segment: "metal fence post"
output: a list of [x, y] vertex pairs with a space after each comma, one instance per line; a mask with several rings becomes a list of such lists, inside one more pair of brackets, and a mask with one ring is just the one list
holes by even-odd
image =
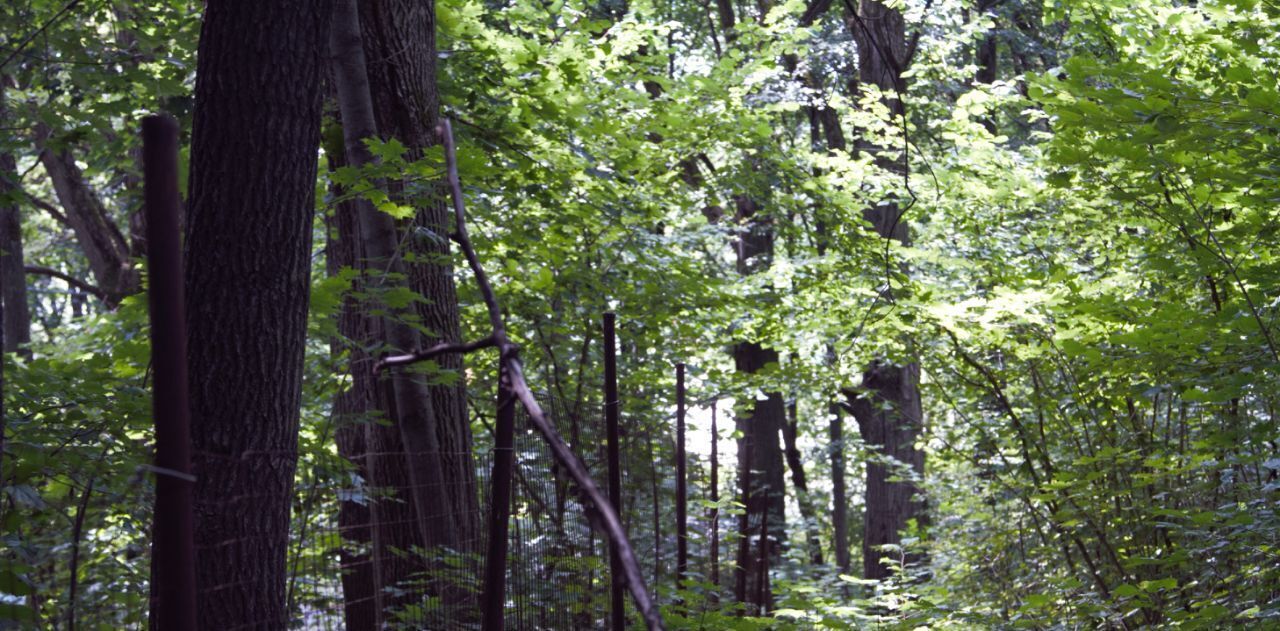
[[171, 116], [155, 115], [142, 119], [144, 194], [148, 259], [153, 394], [156, 452], [154, 469], [156, 490], [153, 520], [151, 603], [151, 629], [181, 631], [196, 628], [196, 595], [193, 533], [192, 490], [195, 480], [191, 472], [190, 435], [183, 267], [180, 228], [181, 201], [178, 185], [178, 124]]
[[687, 572], [688, 535], [687, 530], [687, 482], [685, 437], [686, 431], [686, 413], [685, 364], [679, 362], [676, 366], [677, 429], [676, 466], [677, 485], [676, 490], [677, 548], [677, 589], [681, 588]]
[[[622, 507], [619, 441], [619, 408], [617, 374], [616, 313], [605, 312], [603, 321], [605, 386], [604, 391], [604, 404], [607, 440], [608, 478], [608, 493], [615, 510], [621, 515]], [[611, 590], [610, 607], [611, 628], [615, 631], [623, 631], [625, 627], [624, 594], [624, 580], [620, 557], [614, 545], [610, 545]]]

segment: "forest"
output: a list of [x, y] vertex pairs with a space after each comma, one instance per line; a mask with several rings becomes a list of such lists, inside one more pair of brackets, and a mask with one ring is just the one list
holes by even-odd
[[451, 629], [1280, 629], [1280, 1], [1262, 0], [7, 0], [0, 2], [0, 629], [318, 630]]

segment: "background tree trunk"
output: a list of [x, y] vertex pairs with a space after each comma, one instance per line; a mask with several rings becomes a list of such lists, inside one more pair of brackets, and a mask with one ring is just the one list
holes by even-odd
[[[450, 483], [444, 478], [436, 432], [430, 431], [437, 423], [424, 376], [413, 371], [390, 371], [374, 381], [369, 374], [370, 356], [357, 351], [352, 364], [353, 377], [363, 391], [374, 396], [368, 400], [395, 422], [392, 429], [367, 424], [366, 442], [381, 446], [369, 452], [366, 465], [375, 494], [371, 506], [374, 563], [376, 567], [379, 626], [393, 609], [421, 598], [419, 591], [403, 585], [427, 567], [420, 559], [400, 551], [458, 545], [450, 503], [437, 501], [438, 494]], [[372, 166], [376, 160], [364, 141], [379, 138], [372, 105], [357, 4], [352, 0], [337, 0], [331, 43], [334, 84], [342, 119], [343, 151], [346, 161], [356, 167]], [[377, 210], [366, 198], [352, 198], [343, 207], [351, 216], [339, 225], [355, 231], [341, 236], [358, 255], [352, 258], [363, 288], [373, 295], [405, 280], [404, 264], [397, 249], [398, 234], [392, 217]], [[388, 348], [393, 352], [413, 352], [420, 338], [409, 322], [417, 317], [387, 306], [379, 309], [388, 315], [377, 317], [361, 316], [363, 326], [350, 338], [360, 349]], [[385, 181], [374, 184], [385, 189]]]
[[[435, 11], [434, 0], [368, 0], [360, 3], [360, 17], [376, 126], [383, 137], [396, 138], [408, 148], [411, 158], [422, 157], [424, 150], [438, 143], [436, 132], [440, 107], [436, 76]], [[452, 516], [451, 535], [460, 549], [479, 551], [482, 546], [470, 423], [467, 414], [461, 356], [448, 354], [436, 359], [441, 368], [455, 371], [457, 378], [452, 384], [429, 387], [429, 410], [399, 410], [399, 423], [419, 423], [418, 418], [434, 418], [420, 427], [433, 432], [445, 484], [438, 496], [447, 500], [447, 512]], [[390, 182], [392, 197], [401, 196], [418, 207], [418, 215], [411, 226], [403, 226], [409, 238], [404, 240], [420, 262], [405, 266], [413, 289], [427, 299], [416, 306], [422, 325], [435, 334], [420, 341], [425, 347], [441, 341], [457, 342], [460, 338], [459, 311], [447, 235], [454, 229], [441, 190], [433, 185]]]
[[815, 565], [822, 563], [822, 553], [816, 513], [809, 491], [803, 464], [803, 458], [798, 446], [798, 415], [796, 402], [792, 401], [787, 407], [788, 416], [782, 430], [787, 466], [790, 471], [799, 509], [804, 522], [809, 559]]
[[52, 183], [57, 197], [65, 212], [65, 217], [86, 257], [98, 288], [102, 289], [104, 302], [112, 309], [125, 297], [141, 290], [140, 274], [133, 266], [129, 244], [101, 201], [89, 185], [69, 149], [57, 145], [61, 141], [50, 137], [51, 131], [43, 122], [37, 126], [36, 133], [40, 150], [39, 158]]
[[[917, 473], [923, 473], [923, 453], [914, 447], [922, 424], [918, 364], [899, 365], [877, 362], [864, 371], [862, 387], [865, 394], [851, 397], [850, 405], [865, 443], [884, 456], [908, 466]], [[874, 85], [884, 91], [887, 104], [895, 118], [903, 116], [904, 105], [898, 97], [906, 88], [901, 72], [909, 62], [904, 21], [900, 12], [873, 0], [862, 0], [854, 29], [858, 49], [859, 81], [864, 85]], [[924, 504], [916, 497], [919, 490], [914, 483], [895, 473], [883, 463], [873, 460], [867, 463], [864, 536], [863, 541], [864, 579], [883, 579], [890, 575], [889, 568], [880, 562], [880, 546], [901, 543], [900, 532], [912, 520], [924, 519]], [[887, 203], [868, 209], [863, 214], [882, 238], [909, 244], [909, 232], [899, 204]], [[880, 154], [891, 150], [867, 145], [862, 149]], [[878, 161], [905, 168], [880, 155]]]
[[296, 460], [302, 369], [309, 287], [311, 237], [322, 100], [322, 78], [332, 6], [327, 0], [243, 2], [210, 1], [206, 6], [199, 46], [191, 155], [187, 237], [188, 328], [194, 464], [197, 481], [194, 489], [199, 620], [206, 629], [280, 629], [289, 626], [285, 597], [289, 517]]
[[[336, 359], [345, 349], [349, 352], [348, 371], [351, 386], [337, 393], [334, 401], [335, 441], [339, 454], [351, 463], [355, 474], [359, 476], [359, 486], [353, 480], [343, 487], [351, 491], [351, 495], [339, 498], [338, 528], [343, 542], [341, 558], [345, 626], [350, 631], [371, 631], [378, 628], [377, 585], [373, 555], [367, 552], [373, 544], [370, 488], [366, 432], [372, 425], [372, 411], [365, 403], [372, 399], [369, 371], [360, 371], [355, 359], [362, 355], [359, 345], [347, 342], [363, 339], [367, 319], [355, 298], [349, 294], [344, 297], [337, 319], [338, 337], [331, 342], [331, 351]], [[338, 276], [344, 268], [352, 268], [359, 257], [355, 212], [351, 199], [336, 202], [326, 221], [328, 229], [325, 247], [327, 272], [330, 277]], [[346, 165], [339, 117], [326, 127], [325, 152], [330, 170], [334, 171]], [[330, 193], [335, 200], [346, 192], [333, 185]]]

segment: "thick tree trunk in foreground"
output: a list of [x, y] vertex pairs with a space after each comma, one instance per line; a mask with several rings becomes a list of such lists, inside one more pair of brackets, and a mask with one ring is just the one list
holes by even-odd
[[285, 601], [286, 556], [295, 465], [309, 286], [311, 236], [321, 114], [322, 77], [332, 4], [323, 0], [231, 2], [207, 2], [199, 47], [191, 156], [187, 241], [188, 336], [194, 461], [198, 607], [202, 629], [283, 629], [289, 624]]
[[[914, 447], [922, 424], [918, 364], [897, 365], [877, 362], [864, 371], [862, 387], [866, 394], [851, 397], [850, 404], [864, 441], [879, 453], [910, 468], [917, 474], [923, 472], [923, 453]], [[891, 575], [890, 568], [880, 562], [880, 546], [901, 543], [900, 533], [911, 520], [922, 521], [925, 517], [923, 504], [917, 497], [919, 490], [915, 484], [882, 463], [873, 461], [867, 463], [867, 485], [865, 507], [865, 530], [863, 539], [864, 579], [883, 579]], [[876, 85], [883, 91], [888, 105], [895, 118], [902, 117], [904, 104], [896, 97], [907, 87], [901, 73], [909, 62], [904, 21], [900, 12], [873, 0], [863, 0], [854, 28], [859, 60], [859, 80], [864, 85]], [[866, 210], [864, 214], [881, 238], [893, 239], [905, 244], [909, 242], [908, 227], [897, 204], [888, 203]], [[877, 162], [886, 167], [902, 169], [904, 165], [896, 159], [880, 157]], [[863, 149], [877, 153], [898, 151], [894, 149], [863, 145]]]
[[[436, 77], [435, 10], [434, 0], [366, 0], [360, 3], [360, 18], [376, 127], [382, 137], [399, 139], [409, 150], [411, 159], [422, 156], [424, 150], [439, 143], [436, 136], [440, 108]], [[418, 431], [433, 431], [445, 488], [432, 491], [446, 501], [433, 504], [451, 517], [450, 537], [461, 550], [479, 551], [483, 548], [472, 448], [471, 429], [467, 414], [461, 355], [447, 354], [435, 359], [442, 368], [455, 371], [457, 378], [452, 384], [429, 386], [430, 409], [401, 410], [397, 422], [411, 424]], [[412, 287], [427, 300], [415, 306], [422, 325], [436, 334], [419, 341], [423, 348], [441, 341], [460, 341], [459, 311], [447, 236], [453, 229], [452, 218], [436, 185], [390, 182], [391, 193], [419, 209], [412, 226], [402, 226], [410, 235], [405, 241], [419, 262], [405, 266]]]

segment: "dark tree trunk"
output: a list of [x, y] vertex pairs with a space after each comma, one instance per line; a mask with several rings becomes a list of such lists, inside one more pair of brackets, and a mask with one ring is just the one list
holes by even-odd
[[[3, 337], [3, 352], [16, 352], [23, 345], [30, 341], [30, 313], [27, 301], [21, 226], [17, 168], [14, 156], [7, 152], [0, 152], [0, 302], [4, 308]], [[5, 104], [5, 92], [7, 77], [0, 76], [0, 127], [9, 127], [11, 122]]]
[[[352, 369], [349, 373], [351, 386], [337, 394], [334, 401], [335, 441], [339, 454], [349, 461], [362, 486], [343, 486], [350, 493], [339, 498], [338, 528], [343, 543], [341, 557], [345, 628], [351, 631], [372, 631], [378, 628], [377, 585], [373, 557], [369, 552], [373, 542], [371, 505], [374, 500], [370, 497], [366, 430], [373, 425], [367, 402], [373, 399], [369, 372]], [[337, 276], [345, 268], [352, 268], [360, 257], [354, 205], [350, 199], [335, 204], [332, 212], [327, 216], [326, 265], [329, 276]], [[348, 293], [341, 305], [337, 321], [338, 337], [331, 342], [331, 351], [336, 358], [345, 348], [351, 355], [349, 366], [358, 367], [357, 358], [362, 358], [366, 364], [370, 361], [358, 344], [347, 344], [351, 340], [362, 340], [368, 326], [368, 319], [357, 301]], [[325, 132], [325, 150], [330, 171], [346, 166], [345, 152], [338, 119]], [[331, 193], [335, 199], [345, 192], [332, 185]]]
[[719, 490], [719, 479], [717, 409], [717, 404], [713, 403], [711, 414], [711, 441], [710, 468], [710, 500], [713, 504], [709, 517], [710, 529], [709, 574], [712, 591], [709, 597], [713, 603], [718, 602], [720, 586], [719, 531], [719, 519], [720, 515], [718, 504], [720, 499]]
[[[901, 365], [877, 362], [864, 371], [861, 396], [851, 396], [850, 404], [864, 441], [878, 452], [910, 468], [917, 474], [923, 472], [923, 453], [914, 446], [923, 423], [919, 387], [919, 365], [912, 363]], [[890, 576], [890, 568], [880, 562], [880, 546], [901, 543], [900, 533], [912, 519], [923, 525], [925, 507], [918, 497], [918, 486], [883, 463], [868, 461], [863, 546], [864, 578], [881, 579]], [[885, 94], [886, 103], [896, 119], [904, 115], [903, 102], [897, 97], [907, 86], [901, 74], [909, 62], [904, 20], [900, 12], [872, 0], [862, 0], [854, 29], [859, 61], [859, 81], [864, 85], [877, 85]], [[909, 243], [908, 227], [897, 204], [887, 203], [866, 210], [864, 215], [882, 238]], [[903, 169], [902, 161], [881, 156], [877, 160], [883, 167]], [[883, 154], [891, 149], [863, 146], [865, 150]]]
[[[345, 333], [354, 346], [351, 361], [353, 392], [364, 415], [379, 414], [393, 422], [391, 428], [379, 423], [365, 423], [365, 470], [372, 495], [369, 511], [377, 627], [389, 623], [391, 614], [423, 596], [407, 584], [428, 567], [412, 550], [454, 544], [448, 504], [434, 501], [445, 482], [435, 441], [433, 410], [423, 375], [408, 371], [392, 371], [375, 380], [368, 369], [373, 359], [366, 350], [388, 346], [396, 352], [411, 352], [419, 342], [406, 313], [374, 305], [388, 317], [367, 316], [370, 305], [349, 304], [351, 323]], [[373, 112], [357, 7], [353, 0], [337, 0], [332, 36], [333, 74], [342, 123], [342, 156], [355, 167], [370, 166], [375, 159], [363, 140], [379, 136]], [[375, 294], [404, 279], [404, 264], [396, 252], [397, 231], [393, 219], [362, 198], [353, 198], [341, 207], [344, 214], [339, 237], [353, 253], [352, 264], [360, 273], [360, 292]]]
[[[766, 514], [770, 521], [769, 530], [776, 533], [785, 532], [785, 482], [784, 461], [779, 434], [786, 421], [785, 402], [779, 392], [766, 393], [766, 400], [752, 402], [750, 415], [738, 418], [738, 425], [744, 436], [739, 442], [740, 467], [751, 471], [740, 484], [746, 484], [746, 529], [742, 531], [743, 536], [758, 531]], [[740, 343], [734, 347], [735, 368], [741, 373], [755, 373], [769, 363], [778, 362], [778, 352], [755, 343]], [[747, 597], [758, 592], [756, 557], [748, 546], [739, 548], [738, 565], [745, 569], [746, 589], [741, 595]]]
[[[411, 159], [421, 156], [425, 149], [438, 143], [436, 128], [439, 122], [439, 98], [436, 79], [435, 10], [434, 0], [367, 0], [360, 3], [360, 14], [376, 127], [383, 136], [399, 139], [409, 150]], [[407, 242], [420, 262], [406, 266], [412, 288], [427, 299], [416, 306], [421, 324], [436, 335], [420, 342], [427, 346], [442, 341], [457, 342], [460, 338], [459, 312], [447, 237], [452, 230], [452, 219], [439, 190], [392, 182], [392, 196], [400, 195], [420, 209], [413, 226], [404, 226], [409, 233]], [[456, 371], [458, 379], [450, 385], [436, 385], [429, 388], [431, 410], [413, 413], [434, 418], [427, 427], [434, 432], [446, 485], [437, 495], [447, 500], [447, 511], [452, 516], [451, 535], [461, 549], [479, 551], [482, 547], [470, 425], [467, 415], [461, 357], [452, 353], [436, 359], [442, 368]]]
[[793, 400], [788, 406], [788, 416], [782, 430], [787, 466], [791, 473], [792, 483], [796, 493], [797, 501], [804, 524], [810, 562], [816, 565], [822, 563], [822, 553], [816, 513], [807, 485], [802, 455], [798, 447], [798, 428], [797, 405]]
[[186, 269], [192, 436], [196, 482], [194, 490], [199, 621], [204, 629], [281, 629], [290, 626], [285, 597], [289, 519], [295, 466], [310, 274], [310, 252], [322, 100], [322, 78], [332, 5], [324, 0], [249, 2], [207, 2], [199, 44], [190, 172]]
[[[976, 63], [978, 68], [975, 78], [977, 82], [985, 84], [993, 84], [997, 77], [998, 63], [996, 34], [993, 30], [985, 33], [977, 48]], [[986, 12], [996, 4], [996, 0], [978, 0], [977, 9], [979, 14]]]
[[842, 573], [851, 572], [851, 562], [848, 538], [848, 496], [845, 467], [843, 419], [839, 406], [833, 405], [829, 411], [830, 416], [829, 427], [832, 492], [832, 523], [833, 533], [832, 542], [836, 564]]

